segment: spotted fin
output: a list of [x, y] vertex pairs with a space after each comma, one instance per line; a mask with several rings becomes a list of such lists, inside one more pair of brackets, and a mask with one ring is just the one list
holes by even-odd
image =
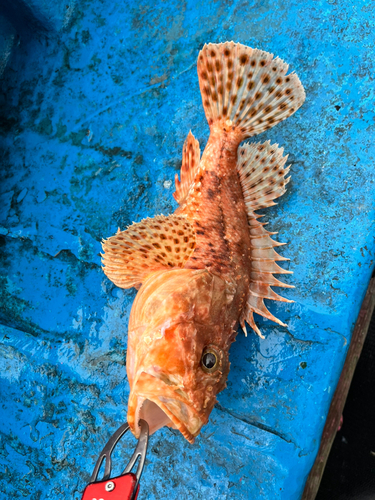
[[219, 123], [223, 127], [234, 126], [239, 132], [242, 139], [256, 135], [270, 128], [291, 115], [302, 105], [305, 99], [305, 93], [300, 81], [294, 72], [287, 75], [288, 65], [279, 58], [273, 58], [272, 54], [240, 44], [232, 42], [205, 45], [198, 55], [198, 70], [199, 82], [205, 113], [210, 127]]
[[147, 276], [152, 272], [165, 269], [182, 268], [193, 252], [195, 247], [195, 231], [185, 216], [172, 215], [166, 217], [162, 215], [154, 218], [148, 218], [133, 224], [124, 231], [119, 231], [113, 236], [102, 242], [104, 254], [102, 254], [103, 271], [114, 284], [121, 288], [139, 287]]
[[271, 145], [268, 141], [264, 143], [259, 143], [245, 144], [239, 148], [237, 166], [243, 191], [244, 198], [248, 211], [252, 211], [270, 206], [277, 205], [273, 200], [283, 195], [286, 191], [286, 186], [290, 180], [290, 177], [286, 177], [291, 167], [284, 168], [288, 156], [283, 156], [283, 148], [279, 148], [278, 145]]
[[200, 149], [198, 140], [193, 135], [190, 130], [183, 147], [183, 153], [181, 171], [180, 173], [181, 181], [179, 181], [177, 173], [175, 177], [175, 182], [176, 190], [173, 196], [180, 205], [186, 198], [189, 191], [190, 187], [193, 182], [199, 165], [200, 157]]
[[264, 303], [264, 299], [270, 299], [286, 302], [293, 302], [278, 295], [272, 290], [271, 286], [290, 288], [295, 287], [283, 283], [274, 277], [273, 274], [292, 274], [292, 272], [282, 269], [275, 261], [281, 261], [290, 260], [279, 255], [274, 248], [285, 244], [274, 241], [270, 236], [278, 233], [268, 231], [263, 227], [267, 224], [257, 221], [262, 215], [254, 214], [254, 210], [267, 207], [275, 204], [273, 200], [285, 193], [287, 184], [290, 178], [285, 178], [289, 171], [290, 167], [284, 168], [287, 158], [283, 156], [283, 149], [273, 145], [269, 141], [263, 144], [246, 144], [239, 148], [237, 168], [239, 175], [247, 210], [251, 242], [251, 278], [248, 298], [240, 322], [242, 327], [246, 333], [244, 321], [246, 321], [260, 337], [264, 338], [254, 320], [253, 314], [256, 313], [281, 325], [287, 326], [269, 312]]

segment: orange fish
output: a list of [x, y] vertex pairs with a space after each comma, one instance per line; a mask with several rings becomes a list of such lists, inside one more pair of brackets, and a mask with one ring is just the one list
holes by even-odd
[[273, 241], [254, 210], [274, 205], [274, 200], [284, 193], [289, 179], [282, 148], [268, 142], [239, 145], [243, 140], [269, 129], [295, 112], [305, 100], [305, 92], [295, 73], [287, 75], [288, 65], [269, 53], [231, 42], [205, 45], [198, 56], [198, 76], [205, 114], [210, 128], [209, 140], [201, 158], [199, 144], [190, 131], [184, 145], [180, 182], [177, 175], [174, 197], [180, 205], [173, 215], [148, 218], [132, 225], [103, 242], [103, 269], [108, 278], [121, 288], [139, 287], [130, 316], [128, 337], [127, 370], [130, 387], [128, 422], [135, 436], [139, 435], [139, 419], [146, 419], [152, 433], [163, 426], [176, 427], [191, 444], [207, 420], [216, 402], [216, 395], [225, 388], [229, 369], [229, 349], [236, 336], [239, 323], [246, 333], [245, 321], [262, 337], [253, 317], [256, 313], [281, 325], [286, 326], [268, 311], [264, 303], [265, 298], [288, 302], [273, 291], [270, 286], [288, 287], [272, 275], [290, 273], [277, 265], [276, 261], [289, 260], [277, 254], [273, 248], [283, 244]]

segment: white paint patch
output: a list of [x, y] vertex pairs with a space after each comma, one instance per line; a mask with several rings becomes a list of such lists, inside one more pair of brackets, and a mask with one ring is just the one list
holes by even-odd
[[77, 319], [73, 318], [73, 322], [72, 320], [74, 330], [75, 329], [76, 331], [77, 329], [82, 330], [83, 322], [83, 309], [81, 308], [77, 310]]

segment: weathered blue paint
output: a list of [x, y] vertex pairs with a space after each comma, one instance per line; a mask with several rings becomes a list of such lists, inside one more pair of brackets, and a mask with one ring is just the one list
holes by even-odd
[[60, 31], [67, 28], [74, 12], [76, 0], [2, 0], [0, 7], [0, 12], [7, 17], [24, 40], [37, 34], [49, 35]]
[[291, 154], [292, 178], [287, 194], [266, 215], [272, 230], [279, 230], [279, 240], [289, 243], [283, 252], [295, 274], [289, 280], [297, 287], [284, 293], [296, 303], [269, 306], [290, 327], [286, 329], [258, 319], [267, 339], [239, 336], [232, 349], [228, 389], [219, 396], [219, 404], [193, 447], [176, 432], [164, 429], [152, 437], [142, 488], [142, 498], [169, 499], [298, 499], [316, 454], [325, 418], [346, 354], [353, 326], [373, 268], [374, 202], [374, 105], [372, 76], [374, 72], [374, 5], [369, 2], [294, 0], [255, 2], [196, 1], [142, 2], [87, 0], [76, 5], [75, 19], [58, 36], [47, 39], [37, 35], [17, 47], [4, 75], [2, 106], [2, 166], [0, 231], [2, 235], [0, 449], [2, 498], [78, 499], [98, 454], [110, 434], [125, 419], [128, 393], [125, 364], [128, 314], [136, 292], [117, 289], [104, 276], [100, 268], [100, 239], [144, 217], [174, 210], [171, 181], [180, 164], [182, 145], [190, 127], [203, 146], [209, 134], [200, 99], [195, 65], [198, 51], [204, 42], [231, 39], [275, 53], [290, 63], [306, 87], [307, 101], [297, 114], [258, 138], [278, 142]]
[[6, 66], [11, 56], [14, 47], [16, 43], [17, 37], [16, 31], [12, 25], [7, 18], [0, 13], [0, 79], [4, 72]]

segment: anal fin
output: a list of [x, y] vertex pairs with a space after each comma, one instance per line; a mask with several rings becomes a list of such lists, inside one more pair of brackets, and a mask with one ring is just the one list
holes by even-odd
[[169, 270], [175, 268], [182, 268], [193, 252], [195, 247], [195, 231], [185, 216], [172, 215], [168, 216], [160, 216], [145, 219], [128, 227], [125, 231], [119, 231], [113, 236], [102, 242], [104, 254], [102, 254], [103, 271], [114, 284], [121, 288], [139, 287], [147, 276], [152, 272], [160, 270]]

